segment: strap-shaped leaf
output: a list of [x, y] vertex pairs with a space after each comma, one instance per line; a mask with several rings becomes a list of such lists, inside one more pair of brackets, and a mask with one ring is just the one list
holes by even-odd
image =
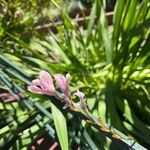
[[68, 138], [67, 129], [66, 120], [62, 113], [56, 106], [52, 104], [52, 106], [51, 104], [52, 111], [54, 122], [56, 129], [56, 130], [58, 137], [62, 150], [68, 150]]

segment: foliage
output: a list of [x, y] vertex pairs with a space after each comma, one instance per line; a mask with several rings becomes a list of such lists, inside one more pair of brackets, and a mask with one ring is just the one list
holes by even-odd
[[[150, 44], [149, 42], [150, 38], [150, 5], [148, 0], [140, 2], [137, 0], [118, 0], [115, 6], [115, 10], [113, 18], [113, 26], [108, 26], [106, 14], [102, 6], [101, 1], [96, 0], [92, 8], [89, 20], [84, 21], [85, 28], [79, 27], [76, 21], [70, 19], [66, 10], [62, 10], [62, 17], [63, 25], [57, 27], [58, 34], [54, 34], [51, 30], [43, 36], [42, 32], [31, 30], [35, 27], [33, 21], [38, 16], [33, 14], [33, 20], [28, 19], [24, 22], [18, 20], [15, 16], [12, 9], [17, 8], [21, 8], [14, 5], [20, 5], [15, 0], [11, 8], [8, 7], [7, 12], [1, 13], [0, 30], [1, 68], [0, 75], [0, 79], [3, 89], [7, 91], [18, 100], [11, 103], [0, 103], [1, 116], [0, 123], [1, 130], [0, 131], [0, 145], [5, 149], [9, 147], [16, 149], [24, 148], [46, 132], [53, 138], [57, 140], [57, 136], [55, 132], [51, 114], [51, 105], [49, 99], [52, 99], [27, 92], [26, 87], [37, 73], [42, 69], [47, 70], [52, 73], [69, 73], [72, 75], [71, 82], [73, 92], [79, 89], [86, 94], [88, 107], [93, 114], [125, 134], [130, 135], [146, 148], [150, 146], [150, 95], [149, 86], [150, 82], [149, 67], [149, 60], [150, 54], [149, 50]], [[87, 124], [78, 117], [64, 111], [64, 115], [67, 121], [67, 124], [70, 148], [77, 144], [83, 149], [115, 149], [120, 145], [116, 142], [108, 139], [102, 133], [98, 133], [96, 129]], [[38, 13], [40, 11], [32, 5], [32, 12]], [[52, 100], [57, 107], [62, 111], [61, 104], [55, 104], [56, 102]], [[33, 34], [28, 37], [26, 33], [33, 31]], [[29, 8], [26, 11], [28, 17]], [[3, 6], [6, 2], [2, 1]], [[24, 12], [21, 16], [25, 17]], [[34, 1], [28, 1], [29, 4]], [[29, 21], [33, 22], [30, 25]]]

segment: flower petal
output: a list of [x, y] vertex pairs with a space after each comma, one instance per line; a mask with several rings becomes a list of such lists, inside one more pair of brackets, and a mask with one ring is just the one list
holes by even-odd
[[78, 91], [74, 94], [80, 98], [78, 99], [83, 99], [85, 96], [85, 94], [81, 92], [78, 90], [76, 90]]
[[79, 108], [82, 108], [86, 113], [88, 111], [87, 106], [84, 99], [85, 95], [85, 94], [81, 92], [79, 90], [75, 93], [74, 94], [79, 97], [80, 103], [79, 104]]
[[68, 103], [67, 105], [66, 103], [63, 107], [63, 109], [65, 109], [69, 107]]
[[32, 85], [28, 86], [28, 91], [35, 93], [37, 93], [42, 94], [43, 92], [41, 88], [40, 88], [35, 85]]
[[38, 85], [39, 87], [40, 83], [40, 80], [38, 79], [36, 79], [32, 81], [33, 86], [34, 85]]
[[56, 96], [56, 92], [54, 86], [53, 80], [50, 74], [47, 72], [43, 70], [39, 72], [41, 73], [39, 74], [40, 78], [40, 82], [41, 88], [47, 93], [45, 94]]
[[66, 75], [66, 79], [68, 80], [71, 76], [68, 72]]
[[69, 87], [68, 76], [66, 77], [61, 74], [57, 74], [56, 76], [55, 74], [55, 79], [60, 89], [62, 90], [63, 94], [67, 96], [68, 97], [70, 97], [70, 92]]

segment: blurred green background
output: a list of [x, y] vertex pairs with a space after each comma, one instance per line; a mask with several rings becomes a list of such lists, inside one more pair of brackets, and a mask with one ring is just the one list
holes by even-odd
[[[49, 144], [45, 144], [50, 147], [57, 142], [68, 144], [70, 149], [121, 149], [116, 142], [112, 141], [84, 122], [78, 116], [74, 116], [65, 111], [61, 130], [66, 120], [67, 128], [62, 131], [68, 133], [68, 138], [64, 139], [57, 136], [55, 128], [57, 120], [54, 119], [60, 111], [56, 110], [52, 112], [50, 98], [28, 92], [27, 87], [33, 79], [37, 77], [40, 70], [46, 70], [53, 75], [57, 73], [65, 74], [70, 72], [71, 76], [70, 83], [72, 93], [79, 89], [86, 94], [86, 101], [90, 112], [128, 136], [133, 138], [146, 148], [150, 148], [150, 62], [150, 4], [149, 0], [94, 0], [63, 0], [0, 0], [0, 116], [0, 149], [19, 149], [31, 149], [35, 147], [34, 143], [41, 138], [49, 139]], [[60, 148], [59, 143], [55, 149]]]

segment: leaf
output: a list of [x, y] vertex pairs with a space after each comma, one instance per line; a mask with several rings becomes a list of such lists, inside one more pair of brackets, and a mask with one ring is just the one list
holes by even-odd
[[58, 137], [62, 150], [68, 150], [68, 138], [67, 129], [66, 120], [62, 113], [55, 105], [51, 104], [52, 112], [53, 117], [56, 130]]
[[148, 125], [143, 124], [145, 123], [138, 119], [138, 118], [130, 108], [127, 101], [125, 101], [125, 116], [128, 121], [132, 124], [134, 124], [135, 128], [136, 129], [140, 132], [138, 133], [141, 134], [143, 139], [149, 143], [150, 143], [149, 140], [150, 142], [149, 134], [150, 136], [150, 131], [148, 127], [146, 126]]
[[91, 149], [98, 150], [98, 148], [95, 144], [93, 140], [90, 136], [86, 130], [84, 130], [83, 133], [84, 138], [87, 140], [89, 145]]
[[118, 44], [119, 37], [120, 27], [122, 15], [123, 9], [124, 0], [118, 0], [115, 7], [115, 11], [113, 19], [114, 25], [113, 38], [115, 49]]

